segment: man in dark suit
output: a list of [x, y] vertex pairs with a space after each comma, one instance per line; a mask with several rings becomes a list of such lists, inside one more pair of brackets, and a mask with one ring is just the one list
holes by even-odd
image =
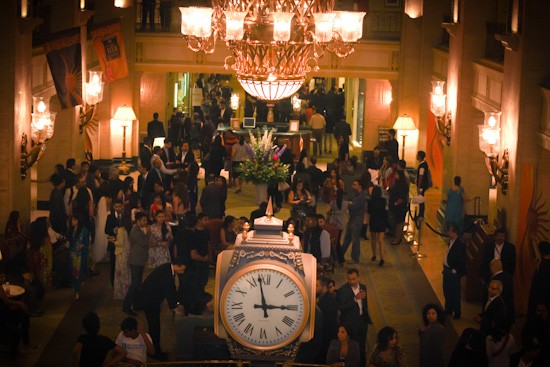
[[365, 285], [359, 283], [360, 279], [358, 269], [351, 268], [347, 272], [347, 278], [348, 282], [338, 289], [338, 301], [341, 314], [340, 322], [353, 326], [351, 335], [351, 339], [358, 341], [360, 347], [361, 359], [361, 365], [364, 366], [366, 362], [366, 353], [365, 348], [368, 325], [372, 323], [368, 310], [367, 297], [367, 289]]
[[379, 145], [375, 146], [372, 153], [367, 156], [367, 159], [365, 164], [367, 169], [379, 170], [382, 166], [383, 162], [383, 156], [381, 152]]
[[74, 158], [70, 158], [66, 160], [65, 181], [65, 188], [69, 188], [77, 184], [78, 179], [75, 171], [76, 161]]
[[497, 280], [493, 280], [489, 283], [488, 290], [488, 299], [482, 308], [482, 312], [474, 317], [474, 321], [479, 322], [480, 324], [480, 331], [484, 333], [487, 336], [491, 330], [495, 321], [504, 320], [508, 319], [505, 301], [504, 300], [501, 295], [502, 294], [503, 286], [501, 282]]
[[230, 125], [230, 120], [233, 115], [233, 111], [227, 104], [226, 100], [221, 100], [220, 103], [220, 112], [217, 121], [224, 124], [224, 126], [229, 127]]
[[328, 350], [331, 340], [337, 338], [338, 324], [338, 300], [330, 294], [328, 288], [330, 281], [330, 279], [326, 277], [319, 277], [316, 284], [317, 304], [322, 313], [323, 319], [322, 339], [321, 350], [315, 363], [325, 364], [326, 351]]
[[[502, 264], [501, 260], [497, 259], [492, 260], [490, 266], [492, 276], [490, 280], [497, 280], [501, 282], [503, 286], [502, 294], [501, 296], [505, 302], [510, 326], [514, 324], [515, 320], [514, 290], [513, 277], [508, 273], [503, 271]], [[484, 301], [487, 302], [487, 297], [485, 297]]]
[[180, 164], [183, 169], [185, 169], [193, 162], [195, 162], [195, 158], [194, 154], [190, 149], [190, 145], [188, 141], [185, 140], [181, 142], [180, 151], [176, 158], [176, 162]]
[[500, 227], [495, 230], [494, 234], [495, 240], [485, 246], [483, 256], [481, 272], [486, 285], [491, 277], [490, 264], [493, 259], [500, 259], [502, 263], [502, 267], [503, 271], [513, 276], [514, 274], [516, 262], [516, 249], [514, 245], [506, 241], [506, 229]]
[[390, 155], [395, 163], [399, 160], [398, 152], [399, 154], [399, 143], [395, 138], [396, 134], [396, 130], [394, 129], [389, 129], [387, 132], [387, 140], [385, 144], [386, 155]]
[[172, 140], [168, 138], [167, 137], [164, 141], [164, 145], [159, 154], [160, 157], [164, 164], [167, 168], [172, 168], [176, 161], [176, 155], [174, 151], [174, 149], [172, 145]]
[[143, 271], [145, 264], [148, 259], [148, 245], [150, 234], [148, 226], [147, 214], [142, 212], [137, 212], [135, 216], [136, 223], [130, 231], [129, 238], [130, 248], [128, 258], [128, 263], [130, 270], [131, 278], [131, 282], [123, 303], [123, 311], [131, 315], [135, 315], [135, 313], [132, 309], [132, 306], [136, 307], [139, 303], [138, 297], [141, 289]]
[[466, 271], [466, 246], [458, 237], [459, 230], [455, 223], [450, 223], [448, 227], [449, 244], [447, 253], [444, 259], [443, 274], [443, 289], [445, 300], [445, 312], [448, 314], [454, 314], [454, 319], [460, 319], [461, 315], [461, 284], [460, 280]]
[[151, 146], [152, 142], [148, 137], [145, 137], [143, 143], [140, 145], [139, 150], [139, 156], [141, 163], [142, 164], [146, 164], [150, 165], [150, 162], [153, 154]]
[[323, 171], [316, 166], [317, 161], [316, 157], [310, 157], [310, 163], [309, 167], [304, 170], [310, 177], [311, 185], [310, 189], [312, 194], [316, 196], [316, 202], [319, 202], [319, 196], [320, 188], [324, 182], [324, 176]]
[[158, 120], [159, 115], [156, 111], [153, 115], [153, 120], [148, 123], [147, 128], [147, 135], [151, 142], [154, 142], [154, 139], [158, 137], [164, 137], [166, 136], [163, 122], [162, 122]]
[[260, 203], [259, 208], [255, 210], [250, 213], [250, 220], [249, 225], [250, 223], [250, 229], [253, 230], [254, 228], [254, 220], [261, 217], [265, 216], [266, 208], [267, 210], [268, 203], [264, 201], [265, 202]]
[[163, 184], [163, 175], [160, 170], [162, 163], [160, 159], [156, 158], [153, 162], [153, 165], [146, 177], [143, 188], [142, 195], [143, 193], [142, 202], [142, 207], [148, 209], [151, 203], [151, 197], [154, 192], [154, 184], [159, 183]]
[[141, 305], [145, 313], [147, 320], [149, 333], [153, 342], [156, 352], [153, 358], [160, 360], [166, 360], [166, 353], [161, 352], [160, 337], [160, 329], [161, 325], [160, 320], [161, 304], [165, 298], [168, 303], [169, 308], [177, 314], [182, 315], [184, 310], [179, 306], [177, 299], [177, 293], [174, 276], [183, 273], [186, 267], [180, 261], [176, 260], [172, 263], [166, 263], [159, 266], [153, 270], [144, 282], [142, 286], [141, 297]]

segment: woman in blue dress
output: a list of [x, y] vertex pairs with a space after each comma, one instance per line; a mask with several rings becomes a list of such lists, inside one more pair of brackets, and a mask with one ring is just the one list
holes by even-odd
[[89, 243], [89, 230], [81, 222], [81, 218], [78, 214], [74, 214], [71, 220], [71, 226], [68, 233], [69, 248], [71, 256], [72, 269], [72, 273], [75, 295], [75, 300], [79, 300], [80, 296], [82, 279], [85, 275], [88, 267]]
[[449, 223], [455, 223], [458, 227], [461, 233], [464, 229], [464, 202], [467, 201], [465, 193], [463, 187], [461, 187], [461, 176], [455, 176], [453, 185], [449, 190], [447, 194], [447, 205], [445, 215], [445, 225], [447, 229]]

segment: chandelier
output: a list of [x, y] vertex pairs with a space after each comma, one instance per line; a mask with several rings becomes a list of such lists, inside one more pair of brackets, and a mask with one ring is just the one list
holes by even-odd
[[225, 68], [234, 70], [240, 83], [246, 92], [262, 100], [274, 101], [286, 98], [297, 92], [305, 81], [306, 73], [319, 70], [318, 61], [327, 50], [341, 57], [345, 57], [352, 53], [356, 42], [362, 35], [364, 12], [334, 11], [335, 0], [212, 0], [212, 7], [180, 7], [182, 20], [181, 31], [190, 49], [196, 52], [202, 51], [208, 54], [214, 52], [217, 38], [224, 41], [233, 54], [225, 59]]

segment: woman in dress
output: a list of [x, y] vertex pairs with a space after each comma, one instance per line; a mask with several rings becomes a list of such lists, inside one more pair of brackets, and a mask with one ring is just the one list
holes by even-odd
[[95, 226], [94, 247], [93, 256], [96, 263], [105, 261], [107, 258], [107, 251], [108, 241], [107, 236], [105, 233], [105, 229], [107, 218], [111, 204], [112, 199], [109, 192], [107, 191], [102, 193], [102, 195], [98, 202], [97, 207], [97, 212], [95, 218]]
[[114, 290], [113, 298], [116, 300], [123, 300], [125, 297], [131, 282], [131, 277], [128, 262], [128, 257], [130, 249], [129, 237], [129, 233], [131, 229], [131, 223], [127, 222], [125, 226], [120, 227], [116, 230], [115, 251], [116, 260], [114, 282], [113, 286]]
[[238, 176], [240, 175], [237, 169], [249, 156], [248, 154], [244, 136], [241, 136], [238, 143], [232, 146], [232, 161], [233, 177], [234, 177], [237, 189], [234, 193], [240, 193], [242, 189], [243, 180]]
[[378, 332], [377, 341], [368, 363], [368, 367], [399, 367], [403, 358], [403, 354], [399, 345], [396, 330], [388, 326], [383, 328]]
[[343, 266], [344, 262], [344, 255], [341, 250], [341, 236], [343, 231], [345, 227], [345, 215], [347, 211], [348, 201], [343, 200], [344, 194], [344, 189], [338, 186], [336, 194], [336, 200], [330, 202], [330, 210], [328, 215], [330, 223], [338, 228], [338, 232], [336, 244], [336, 251], [335, 253], [337, 258], [336, 260], [339, 265]]
[[308, 150], [304, 148], [300, 153], [300, 155], [298, 161], [299, 163], [303, 164], [304, 169], [307, 169], [310, 165], [310, 163], [308, 155]]
[[172, 198], [172, 205], [173, 215], [180, 225], [185, 226], [186, 220], [186, 214], [191, 210], [190, 205], [188, 189], [187, 185], [183, 182], [178, 181], [174, 182], [173, 181], [174, 187]]
[[345, 191], [345, 185], [343, 181], [340, 177], [339, 171], [337, 166], [333, 166], [330, 170], [330, 176], [325, 180], [323, 189], [323, 193], [324, 199], [327, 203], [331, 203], [331, 202], [336, 200], [337, 189], [340, 188]]
[[215, 176], [219, 176], [220, 172], [224, 167], [224, 159], [226, 156], [226, 151], [222, 144], [221, 137], [222, 136], [216, 135], [212, 143], [208, 154], [210, 155], [207, 166], [205, 177], [210, 177], [210, 174], [214, 174]]
[[151, 236], [150, 234], [149, 244], [148, 259], [146, 265], [149, 269], [154, 269], [160, 265], [171, 262], [170, 247], [170, 243], [173, 239], [171, 228], [165, 221], [165, 211], [158, 209], [155, 214], [155, 223], [150, 226]]
[[390, 244], [395, 245], [400, 245], [403, 239], [403, 230], [406, 214], [408, 209], [409, 195], [409, 186], [403, 171], [397, 171], [395, 175], [395, 184], [390, 188], [389, 195], [389, 209], [393, 216], [395, 227], [395, 240]]
[[188, 218], [191, 219], [196, 216], [196, 208], [198, 200], [198, 181], [199, 167], [196, 162], [192, 162], [189, 166], [188, 171], [188, 177], [187, 184], [189, 197], [190, 209], [188, 213], [192, 218]]
[[237, 226], [236, 228], [237, 221], [234, 216], [229, 215], [225, 217], [223, 226], [220, 230], [220, 235], [221, 247], [224, 249], [233, 249], [237, 236]]
[[39, 217], [30, 226], [30, 234], [29, 238], [30, 242], [30, 248], [27, 254], [27, 265], [29, 270], [33, 276], [33, 283], [38, 287], [38, 299], [42, 300], [46, 289], [50, 288], [52, 284], [52, 275], [53, 259], [52, 246], [50, 242], [47, 230], [48, 226], [47, 221], [47, 217]]
[[326, 364], [335, 367], [358, 367], [360, 359], [360, 350], [358, 342], [350, 339], [349, 332], [350, 326], [343, 325], [339, 325], [338, 329], [337, 338], [332, 340], [328, 349], [326, 356]]
[[373, 186], [371, 197], [368, 203], [369, 224], [371, 233], [371, 238], [372, 254], [371, 261], [374, 262], [377, 260], [377, 249], [380, 257], [379, 266], [384, 266], [384, 252], [385, 244], [384, 235], [385, 231], [388, 226], [388, 222], [386, 208], [386, 202], [382, 195], [382, 189], [378, 186]]
[[463, 187], [461, 187], [461, 176], [455, 176], [454, 181], [452, 186], [449, 190], [447, 194], [447, 204], [445, 214], [445, 222], [446, 228], [449, 223], [455, 223], [458, 227], [461, 233], [464, 229], [464, 203], [467, 199]]
[[444, 363], [445, 323], [445, 315], [443, 310], [439, 305], [433, 304], [427, 304], [423, 309], [422, 313], [423, 325], [419, 330], [419, 367], [444, 367]]
[[87, 258], [89, 251], [89, 231], [82, 223], [81, 218], [79, 214], [74, 214], [71, 219], [71, 226], [68, 232], [69, 249], [71, 254], [72, 271], [71, 272], [75, 294], [73, 299], [77, 300], [80, 298], [81, 286], [83, 279], [87, 273]]
[[134, 190], [134, 178], [130, 176], [127, 176], [124, 180], [122, 186], [122, 199], [124, 207], [124, 212], [128, 213], [131, 211], [131, 207], [132, 197], [136, 195], [136, 193]]
[[27, 238], [22, 232], [21, 227], [20, 215], [19, 211], [11, 211], [5, 229], [5, 241], [0, 241], [0, 249], [3, 258], [6, 264], [6, 271], [9, 273], [18, 273], [24, 269], [26, 264]]
[[310, 211], [311, 195], [305, 187], [303, 181], [298, 180], [293, 183], [293, 187], [289, 194], [288, 199], [288, 204], [292, 205], [291, 212], [292, 216], [299, 220], [304, 219]]

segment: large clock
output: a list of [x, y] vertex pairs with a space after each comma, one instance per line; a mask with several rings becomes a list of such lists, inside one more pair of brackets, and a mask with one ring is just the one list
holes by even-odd
[[294, 341], [299, 337], [307, 323], [310, 310], [310, 302], [307, 290], [301, 277], [288, 267], [277, 262], [255, 261], [239, 269], [227, 280], [220, 298], [219, 308], [221, 319], [225, 328], [232, 338], [243, 346], [257, 350], [268, 351], [283, 347]]

